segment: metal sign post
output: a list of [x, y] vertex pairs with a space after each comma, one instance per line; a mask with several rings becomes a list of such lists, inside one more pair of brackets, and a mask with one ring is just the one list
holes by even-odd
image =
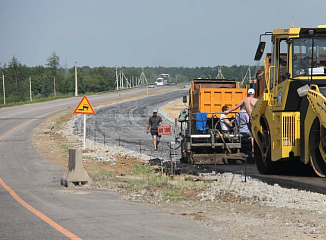
[[86, 114], [84, 114], [84, 122], [83, 137], [83, 150], [87, 149], [86, 148]]
[[83, 138], [83, 150], [87, 149], [86, 148], [86, 115], [89, 114], [95, 114], [95, 112], [92, 107], [86, 96], [84, 96], [78, 105], [74, 112], [76, 114], [84, 114], [84, 121]]

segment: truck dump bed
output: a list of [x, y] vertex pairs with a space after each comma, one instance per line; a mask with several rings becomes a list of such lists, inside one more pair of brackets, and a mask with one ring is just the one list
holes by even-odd
[[238, 84], [235, 80], [221, 79], [194, 79], [191, 84], [190, 93], [190, 109], [192, 113], [201, 112], [222, 112], [222, 107], [226, 105], [231, 108], [237, 105], [241, 100], [247, 96], [247, 90], [238, 88]]

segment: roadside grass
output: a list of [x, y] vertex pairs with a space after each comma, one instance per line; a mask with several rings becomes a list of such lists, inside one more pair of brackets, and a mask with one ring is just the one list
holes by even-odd
[[95, 179], [102, 181], [100, 180], [104, 181], [110, 179], [115, 178], [116, 174], [114, 172], [110, 171], [98, 171], [97, 169], [97, 173], [93, 173], [93, 177], [97, 178]]
[[165, 177], [158, 174], [153, 170], [149, 164], [145, 164], [139, 165], [135, 164], [131, 172], [131, 179], [126, 181], [125, 191], [130, 192], [135, 192], [140, 191], [145, 188], [148, 187], [154, 187], [163, 186], [168, 184], [168, 179]]
[[181, 200], [180, 195], [177, 191], [173, 189], [168, 189], [170, 190], [165, 191], [163, 199], [163, 201], [168, 201], [166, 200], [175, 201], [179, 201]]
[[[148, 164], [134, 164], [128, 174], [124, 175], [118, 175], [114, 170], [110, 171], [103, 171], [103, 169], [94, 166], [91, 175], [95, 186], [111, 186], [115, 182], [119, 187], [120, 191], [130, 194], [131, 193], [146, 194], [148, 198], [157, 198], [154, 196], [161, 196], [161, 200], [155, 199], [159, 201], [170, 202], [175, 202], [190, 199], [195, 199], [197, 195], [196, 193], [205, 189], [210, 185], [206, 182], [194, 182], [185, 180], [184, 176], [174, 176], [174, 177], [163, 175]], [[116, 164], [120, 164], [118, 160]]]

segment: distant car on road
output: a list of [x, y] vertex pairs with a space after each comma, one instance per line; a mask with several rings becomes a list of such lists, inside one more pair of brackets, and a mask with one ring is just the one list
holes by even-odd
[[148, 86], [150, 88], [154, 88], [155, 84], [154, 86], [154, 83], [149, 83]]

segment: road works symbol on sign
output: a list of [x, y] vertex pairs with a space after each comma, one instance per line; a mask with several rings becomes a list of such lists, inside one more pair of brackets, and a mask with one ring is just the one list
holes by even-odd
[[74, 112], [76, 114], [95, 114], [95, 112], [92, 107], [89, 101], [86, 96], [86, 94], [82, 99], [77, 107]]
[[158, 134], [161, 135], [167, 135], [171, 134], [171, 126], [160, 126], [162, 127], [158, 127]]

